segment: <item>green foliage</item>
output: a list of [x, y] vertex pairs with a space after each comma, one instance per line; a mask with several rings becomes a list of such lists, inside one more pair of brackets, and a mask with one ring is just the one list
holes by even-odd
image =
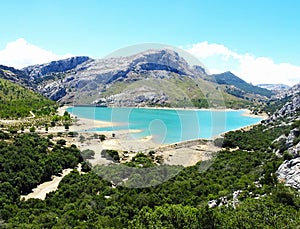
[[88, 149], [87, 150], [83, 150], [81, 153], [82, 157], [84, 160], [89, 159], [93, 159], [95, 154], [96, 153], [92, 150]]
[[[271, 143], [280, 135], [288, 132], [299, 124], [295, 122], [293, 126], [279, 127], [258, 125], [249, 131], [237, 131], [226, 133], [224, 139], [216, 139], [215, 144], [219, 146], [224, 140], [224, 146], [237, 150], [230, 149], [219, 151], [211, 161], [201, 162], [194, 166], [185, 168], [177, 166], [157, 165], [153, 163], [154, 152], [149, 152], [149, 156], [139, 152], [130, 163], [114, 163], [104, 166], [96, 166], [91, 171], [88, 162], [82, 163], [82, 169], [88, 173], [80, 174], [76, 169], [63, 178], [57, 191], [49, 193], [44, 201], [33, 199], [25, 201], [19, 201], [20, 194], [27, 193], [38, 184], [49, 179], [53, 175], [59, 173], [62, 169], [75, 167], [81, 160], [80, 152], [73, 146], [69, 148], [61, 144], [53, 145], [49, 138], [42, 138], [35, 134], [16, 134], [12, 136], [0, 130], [0, 211], [1, 219], [5, 227], [10, 228], [297, 228], [300, 224], [300, 202], [299, 193], [277, 182], [276, 171], [284, 158], [277, 158], [273, 153], [273, 149], [280, 146]], [[209, 208], [207, 204], [209, 200], [215, 200], [222, 197], [228, 199], [228, 206]], [[119, 160], [117, 151], [107, 150], [101, 154], [108, 158]], [[238, 190], [242, 191], [239, 197], [239, 203], [232, 207], [232, 193]], [[82, 151], [82, 158], [93, 158], [94, 151]]]
[[110, 160], [112, 160], [116, 162], [119, 162], [120, 160], [119, 154], [118, 151], [114, 150], [102, 150], [101, 155], [102, 156]]
[[37, 184], [50, 179], [52, 175], [58, 174], [63, 168], [75, 167], [80, 160], [80, 151], [74, 148], [64, 148], [54, 147], [50, 152], [48, 148], [50, 141], [46, 138], [42, 138], [35, 134], [19, 134], [15, 136], [11, 144], [2, 140], [0, 143], [0, 175], [2, 183], [7, 182], [11, 184], [21, 194], [28, 194]]
[[9, 134], [0, 130], [0, 139], [3, 139], [1, 140], [5, 139], [9, 139], [10, 138]]
[[66, 140], [62, 139], [60, 139], [57, 141], [57, 145], [62, 146], [66, 145]]
[[10, 119], [21, 118], [32, 116], [30, 113], [31, 110], [36, 116], [40, 116], [49, 115], [55, 113], [57, 106], [54, 102], [42, 96], [37, 94], [30, 90], [22, 87], [7, 80], [0, 78], [0, 118]]
[[200, 108], [209, 108], [209, 103], [208, 105], [207, 99], [203, 99], [199, 98], [200, 99], [192, 99], [192, 102], [195, 107]]
[[243, 92], [242, 94], [241, 90], [247, 93], [259, 94], [260, 95], [268, 97], [271, 97], [272, 93], [272, 92], [266, 89], [255, 86], [251, 84], [246, 83], [245, 81], [239, 78], [230, 72], [226, 72], [224, 73], [212, 75], [213, 79], [219, 84], [232, 85], [236, 87], [238, 89], [234, 89], [230, 91], [229, 90], [229, 94], [231, 92], [235, 94], [238, 93], [236, 96], [241, 97], [243, 97]]
[[34, 126], [33, 126], [29, 128], [29, 131], [32, 133], [36, 131], [34, 130], [36, 130]]
[[219, 224], [216, 228], [229, 228], [227, 229], [236, 228], [297, 228], [300, 223], [300, 215], [298, 210], [292, 207], [279, 203], [273, 201], [270, 197], [267, 197], [256, 200], [256, 199], [249, 198], [240, 204], [240, 205], [237, 209], [229, 208], [222, 208], [219, 213]]
[[180, 204], [176, 205], [165, 204], [167, 205], [158, 206], [153, 209], [146, 207], [142, 208], [140, 212], [134, 218], [130, 223], [129, 229], [130, 228], [134, 229], [139, 228], [158, 228], [156, 229], [165, 228], [172, 228], [176, 229], [179, 228], [186, 229], [213, 228], [214, 224], [215, 224], [212, 211], [207, 208], [197, 208], [189, 206], [184, 206]]
[[139, 153], [134, 157], [133, 157], [131, 162], [127, 162], [126, 165], [130, 167], [137, 167], [137, 168], [139, 167], [146, 168], [155, 166], [155, 164], [154, 164], [152, 159], [148, 157], [144, 154], [143, 153]]
[[264, 125], [259, 125], [254, 127], [251, 130], [247, 131], [240, 130], [226, 133], [224, 139], [223, 143], [223, 147], [235, 148], [238, 147], [243, 150], [262, 150], [269, 151], [273, 141], [280, 136], [285, 133], [285, 132], [290, 130], [290, 127], [276, 127], [267, 129]]

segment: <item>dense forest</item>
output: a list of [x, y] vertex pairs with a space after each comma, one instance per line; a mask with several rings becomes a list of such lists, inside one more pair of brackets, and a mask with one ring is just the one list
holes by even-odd
[[[8, 134], [0, 131], [1, 142], [0, 167], [1, 178], [0, 187], [0, 206], [1, 224], [6, 228], [297, 228], [300, 224], [300, 198], [298, 192], [278, 182], [275, 172], [284, 159], [276, 156], [273, 152], [273, 148], [279, 146], [272, 144], [274, 139], [287, 132], [300, 123], [296, 122], [292, 125], [279, 128], [266, 128], [261, 124], [248, 131], [238, 131], [226, 133], [224, 140], [224, 149], [215, 155], [208, 167], [204, 169], [206, 163], [200, 162], [196, 165], [178, 170], [171, 166], [165, 166], [167, 171], [178, 171], [172, 178], [163, 183], [143, 188], [131, 188], [125, 185], [113, 185], [110, 179], [101, 175], [100, 171], [106, 169], [100, 166], [91, 170], [84, 165], [86, 173], [80, 174], [76, 169], [68, 175], [63, 178], [57, 191], [48, 194], [45, 200], [34, 199], [20, 200], [20, 195], [27, 193], [39, 183], [50, 179], [51, 175], [59, 173], [63, 168], [74, 168], [77, 163], [83, 161], [79, 151], [75, 146], [66, 147], [62, 141], [54, 142], [34, 134]], [[137, 169], [141, 167], [154, 168], [162, 166], [152, 163], [151, 156], [140, 153], [130, 162], [123, 165]], [[147, 178], [154, 180], [160, 179], [161, 174], [154, 173]], [[106, 155], [114, 157], [116, 153], [109, 151]], [[115, 163], [112, 168], [117, 170], [122, 168]], [[144, 177], [137, 177], [138, 181]]]

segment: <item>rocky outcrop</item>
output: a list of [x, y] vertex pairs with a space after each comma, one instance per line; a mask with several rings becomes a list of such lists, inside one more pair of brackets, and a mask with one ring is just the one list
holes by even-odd
[[57, 82], [52, 82], [52, 83], [45, 86], [46, 87], [39, 88], [41, 93], [45, 95], [49, 98], [55, 101], [59, 100], [65, 96], [66, 95], [66, 91], [64, 87], [60, 84]]
[[168, 98], [164, 92], [147, 86], [141, 86], [143, 87], [136, 88], [129, 90], [127, 90], [121, 93], [114, 95], [111, 96], [106, 99], [106, 103], [109, 105], [114, 106], [125, 107], [129, 107], [146, 106], [155, 104], [158, 105], [165, 105], [168, 100]]
[[241, 190], [237, 190], [232, 193], [232, 199], [229, 198], [229, 196], [224, 196], [217, 199], [212, 200], [208, 202], [209, 209], [210, 208], [220, 207], [223, 206], [227, 206], [227, 207], [231, 205], [234, 208], [236, 208], [239, 202], [238, 198], [243, 191]]
[[[291, 130], [288, 136], [283, 135], [274, 141], [280, 143], [281, 147], [279, 148], [283, 149], [289, 153], [292, 159], [288, 160], [285, 160], [283, 164], [279, 167], [276, 173], [277, 176], [280, 182], [282, 182], [289, 186], [291, 186], [299, 190], [300, 190], [300, 154], [299, 156], [300, 150], [300, 142], [296, 143], [295, 144], [295, 139], [300, 136], [299, 135], [299, 129], [297, 128]], [[276, 152], [278, 156], [282, 157], [283, 155], [283, 150]]]
[[281, 99], [289, 97], [293, 97], [298, 94], [299, 96], [300, 92], [300, 84], [298, 84], [294, 85], [294, 86], [290, 88], [285, 90], [279, 91], [278, 92], [274, 97], [276, 99]]
[[[166, 104], [170, 98], [160, 90], [142, 84], [136, 85], [136, 88], [127, 89], [127, 86], [137, 81], [151, 79], [168, 79], [175, 78], [182, 79], [187, 77], [191, 79], [205, 74], [204, 68], [198, 66], [194, 68], [189, 65], [178, 53], [171, 50], [166, 49], [164, 50], [149, 50], [127, 57], [116, 57], [104, 59], [91, 59], [87, 57], [76, 57], [41, 65], [30, 66], [23, 70], [29, 74], [31, 79], [37, 81], [39, 86], [35, 89], [42, 94], [54, 100], [73, 104], [88, 103], [94, 103], [107, 101], [107, 105], [114, 106], [140, 106], [152, 104], [161, 105]], [[115, 90], [113, 86], [116, 84], [121, 85]], [[121, 92], [119, 88], [122, 88]]]
[[[300, 190], [300, 143], [298, 139], [300, 135], [300, 131], [298, 126], [290, 131], [290, 133], [281, 136], [272, 143], [277, 144], [277, 156], [282, 157], [284, 152], [289, 152], [291, 159], [289, 160], [285, 160], [283, 164], [279, 167], [276, 173], [280, 181], [285, 183], [286, 185], [291, 186], [299, 190]], [[270, 117], [264, 122], [275, 125], [291, 125], [295, 121], [300, 119], [299, 113], [300, 109], [300, 94], [299, 96], [300, 88], [300, 84], [297, 84], [288, 91], [286, 95], [290, 97], [290, 101], [285, 104], [282, 108], [277, 111]]]
[[298, 157], [291, 160], [286, 160], [278, 169], [276, 174], [277, 174], [279, 181], [284, 182], [286, 185], [291, 186], [299, 190], [300, 190], [300, 157]]
[[15, 68], [2, 65], [0, 65], [0, 78], [6, 79], [14, 83], [17, 83], [28, 87], [32, 86], [30, 80], [29, 81], [29, 76], [24, 71], [16, 69]]
[[297, 92], [291, 99], [291, 101], [286, 103], [282, 108], [277, 111], [264, 122], [269, 123], [276, 121], [280, 119], [285, 118], [288, 120], [294, 120], [298, 118], [297, 115], [297, 111], [300, 111], [300, 96]]
[[35, 65], [24, 68], [23, 70], [31, 79], [32, 80], [41, 77], [50, 73], [64, 72], [73, 69], [79, 65], [89, 60], [92, 60], [88, 57], [84, 56], [76, 56], [78, 57], [74, 57], [63, 60], [55, 61], [53, 61], [49, 63], [39, 65]]

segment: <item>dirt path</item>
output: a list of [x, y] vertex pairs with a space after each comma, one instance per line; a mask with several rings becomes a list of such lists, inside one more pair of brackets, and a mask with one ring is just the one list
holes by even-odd
[[[47, 194], [53, 191], [56, 191], [61, 180], [73, 170], [73, 169], [68, 168], [70, 169], [64, 169], [61, 174], [61, 176], [53, 176], [53, 178], [51, 181], [45, 182], [37, 186], [37, 188], [32, 189], [32, 193], [30, 193], [27, 195], [23, 195], [22, 194], [21, 199], [23, 198], [26, 200], [33, 198], [44, 200], [45, 199]], [[81, 172], [81, 164], [79, 164], [77, 168], [78, 171]]]

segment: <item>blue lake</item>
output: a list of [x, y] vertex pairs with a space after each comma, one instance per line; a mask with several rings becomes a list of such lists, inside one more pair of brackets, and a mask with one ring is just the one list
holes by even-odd
[[140, 130], [141, 132], [135, 133], [131, 133], [129, 137], [139, 139], [147, 136], [152, 135], [154, 141], [163, 144], [168, 144], [183, 141], [201, 138], [210, 139], [222, 133], [250, 125], [258, 123], [263, 119], [259, 117], [253, 117], [242, 115], [246, 112], [242, 110], [232, 111], [200, 110], [178, 109], [159, 109], [137, 108], [118, 108], [96, 107], [87, 107], [75, 106], [67, 109], [67, 111], [79, 117], [112, 122], [120, 124], [117, 126], [105, 128], [95, 128], [90, 131], [106, 131], [129, 130]]

